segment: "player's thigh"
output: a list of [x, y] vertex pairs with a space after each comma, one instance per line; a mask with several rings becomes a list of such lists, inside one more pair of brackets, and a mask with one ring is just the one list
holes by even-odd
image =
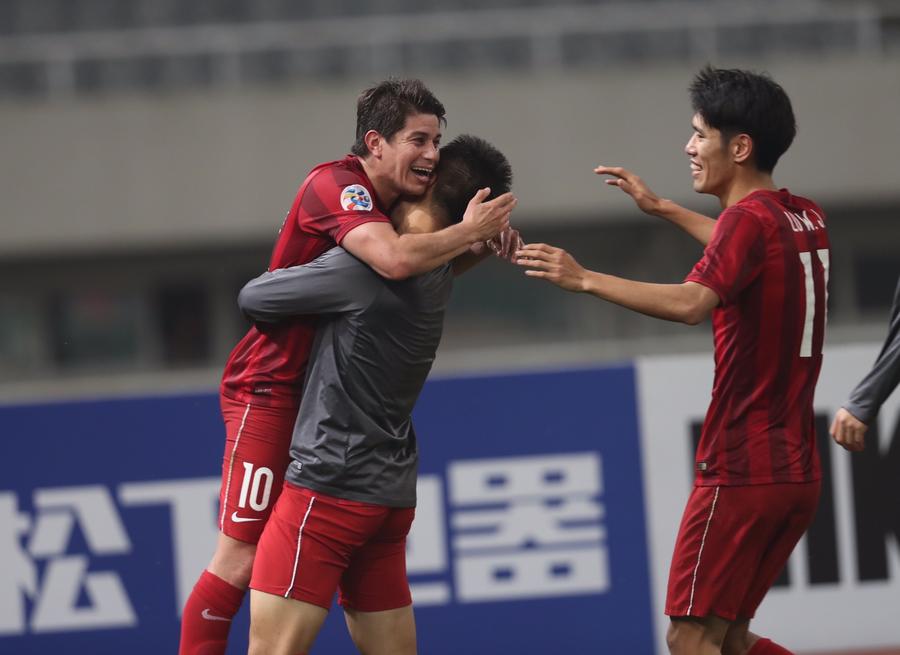
[[251, 590], [251, 618], [249, 654], [254, 655], [292, 655], [309, 652], [318, 633], [328, 613], [327, 609], [316, 605], [255, 590]]
[[355, 552], [376, 533], [382, 521], [383, 509], [372, 506], [348, 511], [336, 499], [286, 482], [283, 491], [276, 503], [259, 543], [250, 584], [251, 589], [310, 603], [328, 609], [339, 582], [350, 565]]
[[672, 617], [701, 617], [717, 616], [732, 622], [739, 618], [751, 618], [742, 613], [745, 599], [755, 583], [761, 563], [768, 555], [773, 536], [778, 532], [782, 519], [780, 505], [771, 503], [765, 488], [772, 485], [737, 487], [695, 487], [688, 502], [675, 544], [667, 591], [666, 614]]
[[765, 547], [765, 555], [761, 558], [755, 571], [751, 584], [739, 610], [740, 617], [752, 618], [766, 594], [781, 573], [796, 545], [813, 521], [818, 504], [820, 492], [820, 481], [815, 482], [768, 485], [761, 485], [757, 491], [760, 495], [759, 503], [765, 507], [779, 508], [778, 522], [775, 529], [769, 534]]
[[406, 541], [415, 513], [414, 508], [386, 508], [387, 515], [379, 530], [353, 554], [350, 564], [340, 580], [340, 603], [343, 607], [362, 612], [379, 612], [401, 608], [411, 604], [411, 598], [406, 569]]
[[248, 543], [257, 542], [281, 490], [285, 472], [290, 459], [289, 447], [297, 410], [291, 408], [275, 408], [237, 402], [222, 396], [221, 402], [226, 431], [226, 443], [224, 448], [218, 526], [222, 533], [234, 539]]
[[346, 623], [355, 645], [362, 655], [416, 655], [416, 635], [414, 615], [411, 604], [404, 607], [376, 612], [365, 612], [346, 607], [344, 609]]

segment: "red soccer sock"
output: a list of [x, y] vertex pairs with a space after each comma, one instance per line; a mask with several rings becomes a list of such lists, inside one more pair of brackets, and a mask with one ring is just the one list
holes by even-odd
[[747, 655], [794, 655], [792, 652], [766, 638], [760, 638], [748, 652]]
[[194, 587], [184, 607], [181, 626], [181, 637], [179, 655], [224, 655], [232, 619], [239, 609], [246, 591], [235, 587], [205, 569]]

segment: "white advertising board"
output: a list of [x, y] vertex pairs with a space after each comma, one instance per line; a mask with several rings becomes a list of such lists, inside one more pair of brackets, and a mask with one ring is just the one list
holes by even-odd
[[[814, 545], [808, 535], [798, 545], [787, 567], [789, 583], [772, 589], [760, 608], [751, 629], [783, 643], [792, 650], [808, 651], [900, 645], [900, 432], [900, 391], [884, 404], [878, 419], [879, 450], [862, 455], [848, 453], [831, 441], [822, 461], [830, 457], [830, 469], [823, 483], [823, 502], [833, 497], [833, 510]], [[639, 414], [648, 529], [650, 572], [658, 653], [665, 653], [665, 634], [668, 622], [663, 613], [669, 564], [680, 519], [693, 479], [693, 425], [702, 420], [709, 401], [713, 375], [713, 359], [711, 354], [649, 358], [637, 360]], [[878, 352], [877, 344], [828, 348], [814, 402], [819, 424], [828, 423], [857, 383], [870, 368]]]

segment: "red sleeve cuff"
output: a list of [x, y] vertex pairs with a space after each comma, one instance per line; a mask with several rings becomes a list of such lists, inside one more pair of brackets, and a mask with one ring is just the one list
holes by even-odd
[[353, 229], [368, 222], [381, 222], [390, 223], [390, 219], [380, 214], [365, 214], [341, 224], [334, 236], [335, 244], [341, 245], [343, 238]]
[[710, 289], [718, 296], [720, 303], [724, 305], [731, 300], [719, 285], [698, 273], [691, 273], [685, 278], [684, 282], [694, 282]]

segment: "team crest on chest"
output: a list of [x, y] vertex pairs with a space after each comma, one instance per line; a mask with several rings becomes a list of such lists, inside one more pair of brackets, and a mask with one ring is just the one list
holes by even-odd
[[344, 210], [365, 211], [369, 211], [373, 208], [373, 203], [370, 192], [363, 186], [358, 184], [354, 184], [344, 188], [341, 194], [341, 205]]

